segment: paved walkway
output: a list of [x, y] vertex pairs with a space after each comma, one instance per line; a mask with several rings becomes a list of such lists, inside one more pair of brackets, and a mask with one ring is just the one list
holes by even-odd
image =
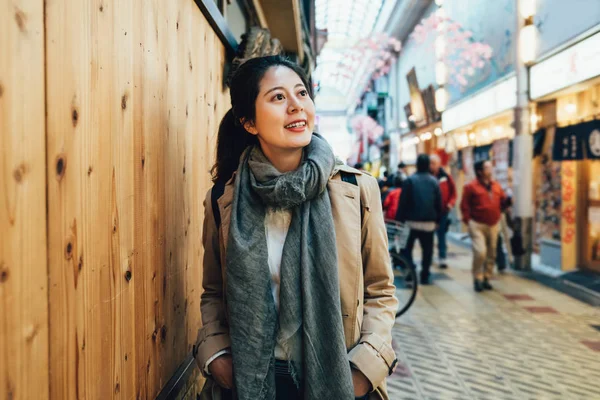
[[470, 270], [470, 250], [453, 247], [450, 268], [443, 273], [433, 266], [434, 285], [421, 287], [417, 300], [408, 313], [398, 318], [394, 331], [394, 345], [401, 365], [387, 381], [391, 400], [437, 399], [483, 399], [487, 400], [506, 399], [600, 399], [600, 310], [534, 282], [520, 278], [509, 273], [492, 280], [495, 290], [478, 294], [473, 291]]

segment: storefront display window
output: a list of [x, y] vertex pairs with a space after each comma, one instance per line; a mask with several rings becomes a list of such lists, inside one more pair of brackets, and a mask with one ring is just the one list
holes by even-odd
[[539, 182], [536, 189], [536, 239], [534, 242], [535, 251], [539, 253], [539, 248], [541, 239], [548, 239], [560, 241], [561, 224], [561, 164], [558, 162], [554, 162], [549, 154], [546, 153], [541, 155], [541, 174]]

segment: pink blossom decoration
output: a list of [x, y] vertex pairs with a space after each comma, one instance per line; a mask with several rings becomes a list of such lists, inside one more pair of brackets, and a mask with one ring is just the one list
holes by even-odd
[[434, 52], [433, 39], [439, 35], [443, 35], [446, 40], [446, 50], [444, 55], [441, 60], [446, 64], [450, 83], [456, 84], [461, 87], [465, 87], [469, 83], [465, 76], [474, 76], [477, 70], [484, 68], [490, 60], [493, 54], [492, 48], [487, 44], [482, 42], [478, 42], [473, 39], [473, 32], [464, 28], [461, 24], [446, 17], [440, 17], [435, 13], [430, 16], [422, 20], [413, 30], [411, 37], [418, 44], [424, 44], [431, 41], [430, 49]]

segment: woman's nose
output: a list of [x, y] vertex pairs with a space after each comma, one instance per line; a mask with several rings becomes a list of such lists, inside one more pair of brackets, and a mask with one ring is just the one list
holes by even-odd
[[290, 103], [289, 110], [290, 113], [301, 111], [303, 110], [303, 107], [301, 103], [297, 99], [293, 98]]

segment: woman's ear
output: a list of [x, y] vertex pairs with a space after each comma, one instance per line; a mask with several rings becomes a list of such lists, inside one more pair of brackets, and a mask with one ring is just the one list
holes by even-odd
[[246, 131], [253, 135], [257, 135], [258, 133], [258, 132], [253, 122], [249, 121], [245, 121], [242, 119], [240, 121]]

